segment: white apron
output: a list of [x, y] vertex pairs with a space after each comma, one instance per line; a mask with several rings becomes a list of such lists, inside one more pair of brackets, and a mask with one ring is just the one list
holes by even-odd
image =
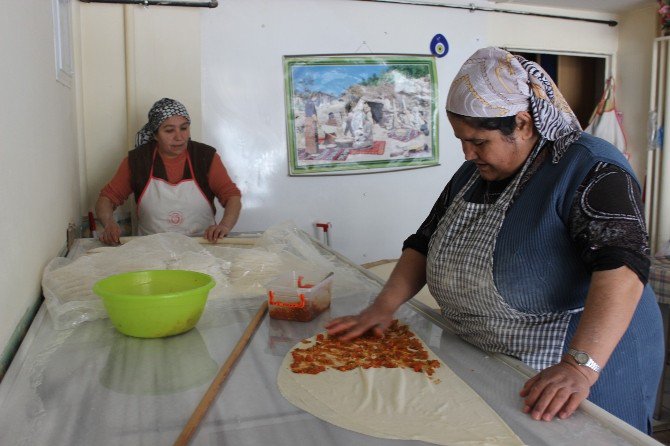
[[192, 178], [183, 180], [174, 185], [163, 179], [154, 177], [154, 163], [158, 152], [154, 150], [152, 165], [149, 179], [140, 197], [137, 205], [138, 221], [138, 231], [140, 235], [146, 235], [165, 232], [176, 232], [190, 236], [202, 236], [208, 226], [215, 224], [214, 214], [209, 201], [198, 185], [194, 178], [194, 173], [190, 158], [187, 152], [187, 161]]
[[504, 353], [518, 358], [535, 369], [540, 370], [560, 361], [564, 341], [571, 315], [581, 309], [563, 313], [528, 314], [512, 308], [498, 292], [493, 275], [493, 256], [497, 237], [520, 180], [540, 148], [536, 148], [520, 172], [506, 188], [494, 204], [468, 203], [463, 197], [480, 177], [477, 170], [454, 198], [430, 240], [427, 261], [427, 282], [430, 291], [440, 305], [443, 314], [452, 324], [454, 329], [462, 338], [486, 351]]

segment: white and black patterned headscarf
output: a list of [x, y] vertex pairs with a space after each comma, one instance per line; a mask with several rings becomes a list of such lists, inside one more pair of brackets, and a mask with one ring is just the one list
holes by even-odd
[[554, 142], [552, 163], [557, 163], [570, 145], [580, 137], [582, 130], [577, 118], [548, 74], [536, 63], [496, 47], [488, 47], [476, 51], [462, 66], [451, 85], [446, 106], [447, 111], [470, 117], [497, 117], [512, 116], [521, 111], [529, 111], [532, 115], [535, 127], [543, 138]]
[[190, 124], [190, 117], [184, 105], [178, 101], [168, 98], [163, 98], [154, 103], [148, 113], [148, 121], [136, 135], [135, 144], [135, 148], [154, 139], [154, 134], [159, 128], [163, 121], [173, 116], [184, 116]]

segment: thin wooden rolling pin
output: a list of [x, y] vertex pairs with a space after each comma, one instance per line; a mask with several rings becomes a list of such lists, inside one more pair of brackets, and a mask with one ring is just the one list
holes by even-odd
[[[249, 245], [256, 245], [257, 238], [233, 237], [223, 237], [218, 239], [216, 243], [212, 243], [203, 237], [191, 237], [196, 241], [201, 244], [226, 244]], [[142, 236], [122, 236], [119, 243], [124, 244], [131, 240], [141, 237]]]
[[258, 310], [233, 350], [226, 361], [222, 366], [207, 391], [194, 411], [191, 417], [183, 429], [180, 435], [175, 442], [173, 446], [183, 446], [187, 445], [213, 402], [216, 398], [223, 383], [229, 374], [234, 364], [244, 349], [263, 318], [268, 307], [268, 303], [266, 299]]

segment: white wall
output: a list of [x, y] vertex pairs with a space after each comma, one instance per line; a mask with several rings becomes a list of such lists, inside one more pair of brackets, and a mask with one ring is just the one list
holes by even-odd
[[[94, 41], [100, 30], [111, 29], [114, 42], [104, 41], [104, 52], [93, 42], [85, 52], [86, 112], [87, 207], [93, 203], [101, 186], [113, 173], [127, 149], [127, 134], [136, 132], [153, 100], [169, 95], [185, 102], [195, 120], [194, 138], [217, 147], [234, 180], [243, 191], [244, 210], [236, 231], [261, 230], [288, 219], [314, 235], [313, 223], [318, 220], [332, 222], [331, 239], [333, 247], [358, 263], [399, 256], [402, 240], [420, 225], [447, 180], [463, 160], [459, 145], [452, 135], [443, 111], [448, 85], [462, 62], [479, 46], [496, 45], [533, 50], [547, 50], [609, 55], [616, 54], [620, 28], [593, 23], [422, 6], [344, 0], [225, 0], [213, 9], [171, 8], [82, 4], [82, 41]], [[283, 55], [367, 52], [427, 54], [429, 41], [438, 31], [449, 39], [450, 53], [438, 61], [440, 166], [396, 172], [334, 176], [288, 177], [282, 62]], [[110, 78], [110, 84], [101, 82], [98, 75], [86, 75], [102, 70], [110, 57], [112, 69], [121, 72], [129, 34], [136, 68], [131, 71], [136, 101], [123, 100], [126, 79], [124, 73]], [[576, 12], [550, 8], [532, 8], [539, 12], [570, 15]], [[580, 13], [584, 18], [617, 19], [606, 14]], [[129, 133], [118, 121], [131, 114]], [[644, 98], [641, 107], [646, 108], [648, 99]]]
[[148, 110], [155, 101], [166, 96], [178, 99], [185, 104], [193, 121], [191, 131], [194, 139], [200, 139], [201, 118], [200, 111], [200, 10], [195, 8], [155, 7], [146, 8], [140, 6], [84, 3], [77, 2], [76, 7], [80, 15], [82, 75], [82, 113], [84, 117], [85, 158], [86, 164], [81, 173], [86, 185], [86, 193], [83, 199], [83, 209], [93, 209], [100, 190], [110, 179], [121, 160], [132, 146], [135, 134], [146, 121]]
[[[606, 25], [431, 7], [336, 0], [325, 1], [286, 0], [270, 3], [259, 0], [221, 2], [218, 9], [202, 13], [203, 120], [204, 139], [220, 149], [225, 162], [243, 190], [245, 208], [237, 229], [262, 230], [270, 223], [290, 218], [310, 233], [316, 220], [333, 222], [331, 240], [333, 247], [358, 263], [399, 256], [402, 242], [425, 218], [438, 194], [463, 159], [459, 144], [453, 137], [443, 111], [449, 84], [461, 64], [476, 48], [493, 44], [523, 48], [595, 52], [609, 55], [616, 51], [617, 30]], [[440, 135], [440, 166], [406, 171], [357, 175], [313, 177], [288, 177], [287, 171], [282, 62], [282, 55], [364, 52], [426, 54], [432, 35], [442, 32], [450, 42], [450, 54], [437, 61], [439, 85]]]
[[75, 8], [79, 11], [81, 36], [80, 43], [81, 53], [81, 114], [83, 118], [83, 129], [81, 129], [85, 143], [84, 164], [81, 168], [82, 183], [86, 189], [85, 200], [82, 204], [85, 211], [92, 210], [98, 194], [93, 195], [91, 191], [100, 190], [108, 180], [110, 175], [122, 156], [127, 152], [127, 125], [124, 24], [124, 9], [116, 5], [83, 5], [77, 1]]
[[[498, 13], [500, 14], [486, 14], [487, 19], [485, 28], [487, 39], [490, 44], [508, 48], [523, 49], [533, 52], [568, 52], [607, 55], [613, 55], [617, 50], [619, 28], [603, 24], [583, 21], [567, 20], [545, 17], [533, 17]], [[506, 9], [554, 15], [577, 17], [600, 20], [617, 20], [615, 16], [606, 14], [553, 8], [525, 7], [509, 4], [503, 4]]]
[[632, 155], [630, 161], [640, 180], [644, 183], [647, 159], [647, 132], [648, 115], [650, 107], [650, 90], [653, 40], [657, 35], [658, 31], [659, 18], [656, 5], [652, 4], [629, 12], [620, 18], [620, 31], [619, 46], [617, 55], [616, 98], [618, 110], [623, 113], [623, 122], [627, 137], [628, 148]]
[[51, 0], [5, 0], [0, 18], [0, 55], [4, 63], [0, 75], [0, 89], [2, 100], [0, 111], [0, 202], [3, 208], [0, 231], [3, 235], [0, 262], [0, 353], [2, 353], [19, 321], [40, 296], [40, 282], [43, 266], [65, 246], [67, 223], [78, 221], [79, 209], [78, 163], [72, 90], [56, 81]]
[[[453, 142], [443, 109], [448, 87], [447, 79], [452, 78], [461, 62], [480, 46], [479, 37], [470, 31], [477, 28], [479, 18], [465, 11], [427, 10], [421, 7], [332, 0], [327, 2], [286, 0], [271, 8], [266, 1], [225, 1], [216, 10], [202, 14], [203, 118], [204, 138], [221, 150], [224, 161], [236, 178], [244, 196], [244, 209], [238, 228], [248, 230], [262, 230], [270, 223], [290, 219], [311, 234], [315, 220], [332, 222], [331, 245], [358, 263], [399, 256], [403, 239], [415, 230], [425, 217], [451, 174], [462, 162], [461, 147]], [[338, 176], [288, 177], [282, 61], [282, 55], [345, 53], [362, 52], [426, 54], [433, 34], [447, 30], [451, 48], [448, 56], [437, 60], [439, 98], [440, 166], [395, 172]]]

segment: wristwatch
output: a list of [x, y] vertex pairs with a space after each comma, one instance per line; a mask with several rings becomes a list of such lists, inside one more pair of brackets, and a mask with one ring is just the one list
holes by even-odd
[[602, 372], [601, 371], [601, 367], [585, 352], [573, 349], [574, 348], [567, 348], [567, 354], [573, 357], [577, 364], [583, 366], [587, 367], [593, 370], [598, 373]]

